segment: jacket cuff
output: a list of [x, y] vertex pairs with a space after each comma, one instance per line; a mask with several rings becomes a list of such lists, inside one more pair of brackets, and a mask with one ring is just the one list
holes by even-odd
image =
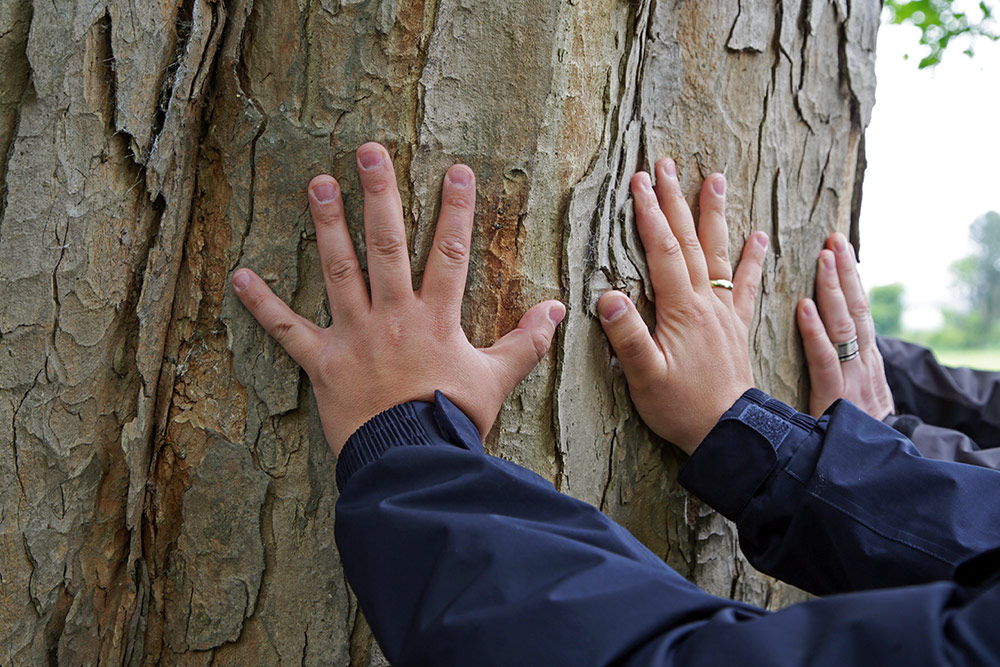
[[678, 480], [685, 488], [700, 498], [730, 520], [736, 521], [759, 488], [776, 470], [779, 460], [779, 449], [784, 448], [780, 458], [787, 459], [798, 445], [815, 426], [816, 420], [810, 416], [800, 413], [754, 387], [745, 392], [723, 416], [698, 447], [680, 472]]
[[336, 469], [336, 482], [338, 491], [342, 491], [347, 482], [360, 470], [378, 459], [390, 448], [404, 446], [421, 446], [450, 445], [475, 451], [482, 451], [482, 443], [477, 429], [463, 412], [439, 391], [435, 391], [435, 402], [410, 401], [381, 412], [362, 425], [347, 441], [338, 458]]

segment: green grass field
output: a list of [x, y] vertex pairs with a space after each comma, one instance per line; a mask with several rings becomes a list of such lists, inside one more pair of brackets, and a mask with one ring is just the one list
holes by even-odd
[[1000, 371], [1000, 347], [993, 347], [989, 348], [969, 349], [934, 349], [933, 352], [940, 363], [947, 366], [962, 366], [979, 369]]

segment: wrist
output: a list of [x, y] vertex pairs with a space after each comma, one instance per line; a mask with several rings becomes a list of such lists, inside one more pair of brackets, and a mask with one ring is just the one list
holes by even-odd
[[753, 388], [752, 383], [743, 383], [728, 390], [717, 393], [706, 400], [706, 405], [712, 405], [701, 412], [697, 426], [691, 429], [679, 442], [674, 443], [689, 456], [694, 453], [718, 423], [721, 418], [728, 412], [737, 401]]

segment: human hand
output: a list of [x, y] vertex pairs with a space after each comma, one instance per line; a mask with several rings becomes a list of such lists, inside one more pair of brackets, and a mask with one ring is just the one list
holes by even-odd
[[461, 328], [461, 307], [467, 272], [476, 194], [474, 173], [464, 165], [451, 166], [443, 182], [441, 210], [420, 290], [413, 292], [400, 196], [389, 154], [381, 145], [371, 142], [358, 148], [357, 159], [363, 193], [370, 296], [349, 234], [339, 187], [333, 176], [319, 175], [309, 185], [309, 202], [331, 310], [331, 325], [324, 330], [293, 312], [251, 269], [239, 269], [232, 278], [235, 292], [254, 317], [310, 375], [325, 435], [336, 456], [350, 435], [371, 417], [391, 407], [412, 400], [433, 400], [434, 390], [442, 391], [474, 422], [482, 437], [489, 431], [507, 394], [530, 372], [548, 350], [556, 327], [565, 315], [565, 307], [557, 301], [540, 302], [525, 313], [516, 328], [485, 350], [472, 347]]
[[[619, 291], [603, 294], [598, 305], [602, 325], [624, 369], [633, 402], [641, 417], [653, 431], [691, 454], [727, 409], [754, 383], [747, 340], [768, 240], [763, 232], [755, 232], [746, 244], [734, 279], [728, 251], [728, 230], [725, 218], [725, 178], [720, 174], [710, 175], [703, 185], [700, 198], [700, 221], [696, 232], [693, 217], [681, 191], [673, 160], [665, 159], [656, 163], [657, 183], [654, 192], [648, 174], [640, 171], [631, 181], [636, 223], [645, 251], [655, 295], [656, 323], [652, 335], [631, 301]], [[710, 280], [733, 280], [733, 290], [711, 286]]]
[[[894, 412], [894, 404], [885, 374], [883, 359], [876, 346], [874, 325], [868, 301], [857, 271], [857, 263], [853, 248], [842, 234], [836, 232], [827, 239], [827, 248], [822, 250], [818, 260], [816, 284], [816, 304], [810, 299], [800, 300], [797, 311], [797, 319], [804, 346], [811, 386], [809, 404], [810, 415], [818, 417], [837, 399], [845, 397], [868, 414], [880, 420]], [[852, 359], [840, 362], [835, 344], [852, 340], [856, 335], [860, 353]]]

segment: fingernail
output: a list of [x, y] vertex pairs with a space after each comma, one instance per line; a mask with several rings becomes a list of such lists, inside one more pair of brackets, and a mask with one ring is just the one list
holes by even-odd
[[644, 172], [640, 172], [640, 184], [643, 190], [647, 192], [652, 192], [652, 186], [650, 177], [648, 173]]
[[715, 193], [719, 196], [724, 196], [726, 191], [726, 180], [724, 176], [720, 175], [714, 179], [712, 183], [712, 187]]
[[837, 234], [834, 239], [834, 247], [838, 253], [845, 253], [847, 244], [845, 237], [841, 234]]
[[551, 307], [548, 312], [548, 317], [554, 326], [558, 326], [564, 319], [566, 314], [566, 310], [564, 306], [560, 304], [560, 305]]
[[250, 279], [249, 272], [241, 269], [235, 273], [232, 280], [234, 288], [237, 290], [243, 290], [249, 285]]
[[676, 164], [673, 160], [668, 158], [664, 164], [664, 171], [665, 175], [672, 178], [676, 178], [677, 175]]
[[369, 149], [359, 154], [359, 160], [363, 169], [370, 170], [380, 165], [384, 159], [381, 151], [373, 148], [374, 149]]
[[835, 261], [833, 255], [831, 254], [824, 253], [822, 257], [822, 263], [826, 269], [831, 270], [835, 268]]
[[816, 314], [816, 310], [814, 305], [811, 300], [807, 300], [803, 302], [802, 309], [802, 313], [805, 318], [813, 318]]
[[625, 298], [618, 296], [617, 297], [606, 299], [600, 305], [599, 310], [601, 315], [605, 321], [609, 322], [613, 321], [622, 315], [627, 308], [627, 303]]
[[766, 249], [769, 244], [769, 239], [766, 233], [760, 232], [755, 233], [755, 240], [762, 248]]
[[448, 177], [450, 182], [457, 187], [463, 188], [469, 185], [471, 179], [469, 173], [466, 169], [459, 167], [450, 169]]
[[336, 192], [334, 185], [330, 182], [320, 182], [313, 189], [314, 198], [321, 204], [328, 204], [334, 200]]

